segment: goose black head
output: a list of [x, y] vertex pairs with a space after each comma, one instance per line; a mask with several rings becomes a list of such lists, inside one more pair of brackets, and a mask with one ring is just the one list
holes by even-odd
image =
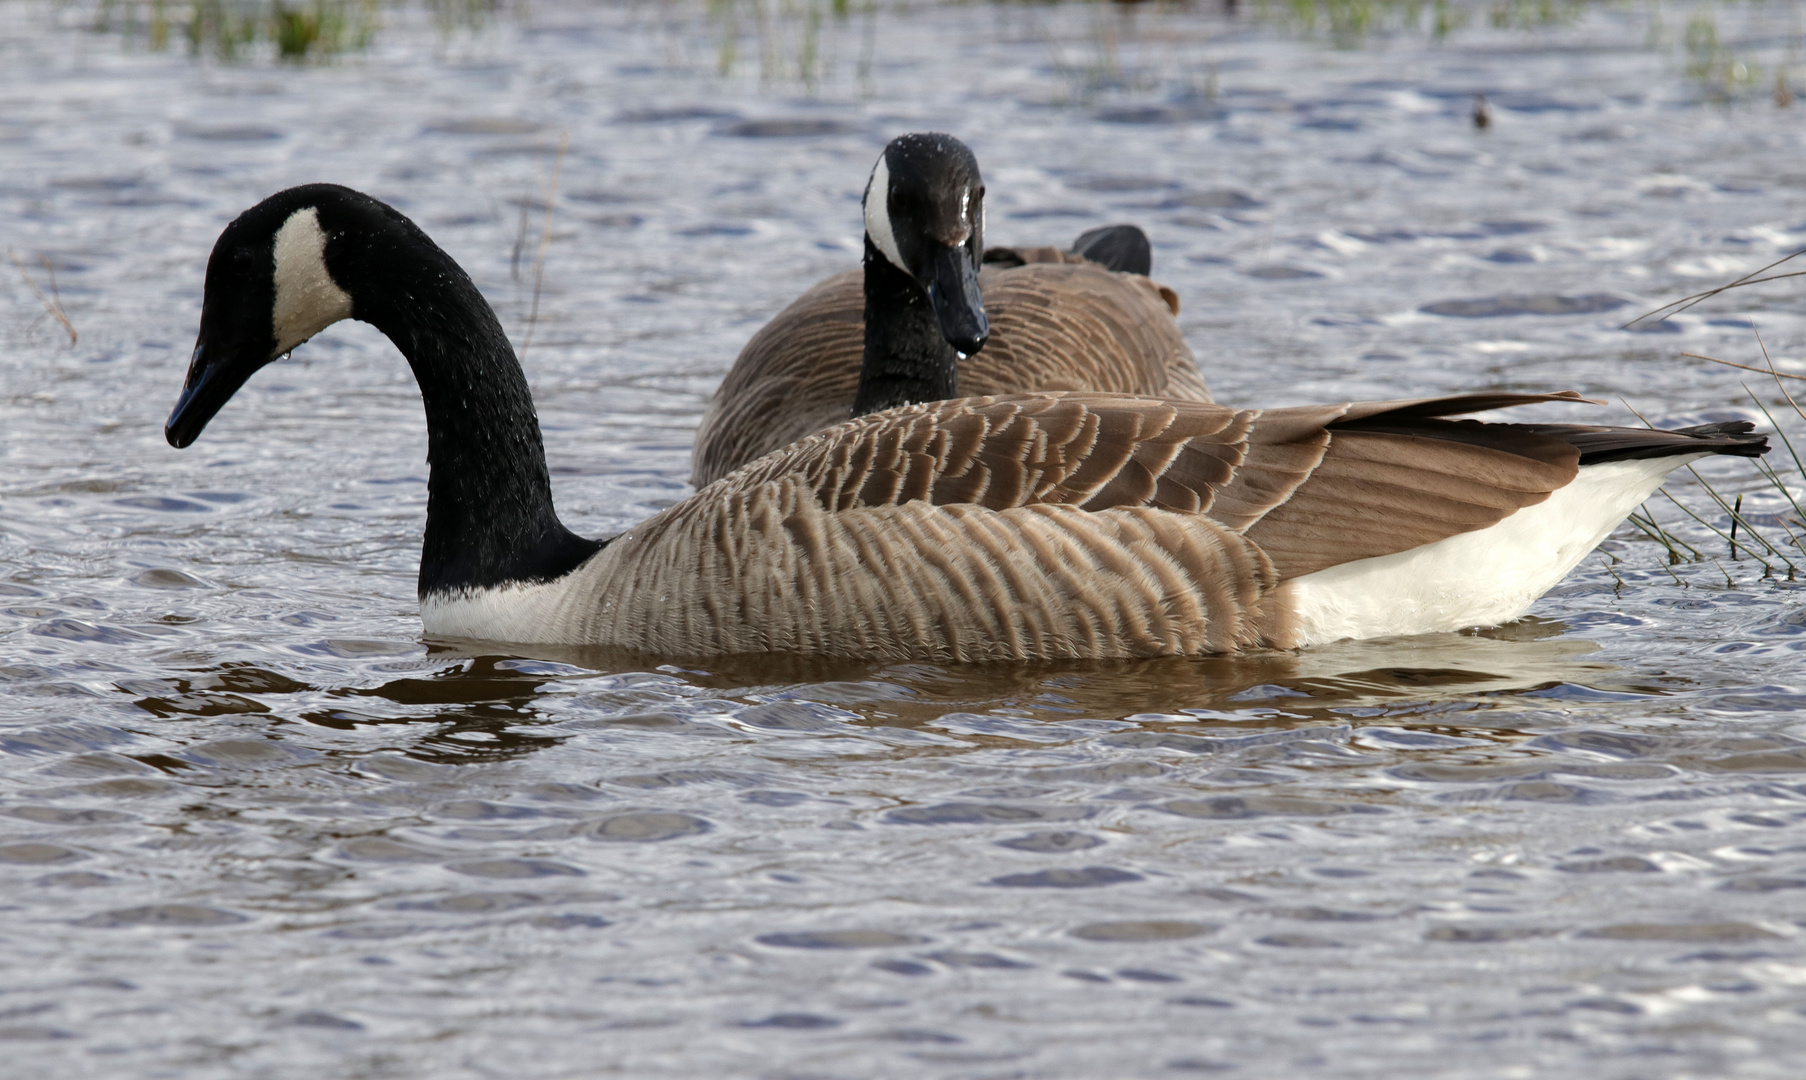
[[984, 186], [974, 154], [958, 139], [938, 132], [901, 135], [887, 146], [875, 166], [864, 197], [865, 233], [880, 256], [925, 288], [946, 341], [963, 354], [975, 354], [988, 339], [989, 329], [977, 277], [983, 254]]
[[354, 317], [375, 321], [352, 299], [356, 290], [343, 266], [352, 261], [344, 250], [352, 235], [366, 243], [419, 232], [395, 210], [360, 193], [336, 185], [316, 184], [284, 190], [246, 211], [225, 228], [208, 261], [200, 330], [181, 396], [166, 423], [166, 438], [173, 447], [186, 447], [253, 374], [340, 319]]

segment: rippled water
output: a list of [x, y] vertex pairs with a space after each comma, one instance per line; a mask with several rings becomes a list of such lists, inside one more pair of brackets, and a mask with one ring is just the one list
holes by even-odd
[[[17, 275], [0, 295], [0, 1038], [12, 1076], [1132, 1077], [1188, 1074], [1507, 1077], [1794, 1076], [1806, 1044], [1806, 670], [1797, 587], [1688, 522], [1673, 527], [1717, 559], [1665, 568], [1660, 547], [1625, 529], [1519, 624], [1494, 631], [1195, 661], [957, 669], [744, 658], [695, 668], [571, 649], [487, 656], [421, 642], [412, 589], [425, 496], [421, 405], [404, 364], [373, 330], [345, 323], [256, 378], [186, 453], [161, 439], [195, 329], [205, 254], [229, 217], [282, 185], [327, 178], [366, 189], [411, 213], [474, 274], [522, 341], [543, 237], [543, 291], [525, 363], [540, 403], [562, 512], [582, 532], [608, 534], [685, 495], [692, 427], [742, 340], [803, 284], [857, 259], [859, 188], [885, 137], [923, 127], [960, 132], [985, 163], [996, 242], [1059, 242], [1105, 220], [1141, 221], [1220, 399], [1268, 404], [1493, 388], [1574, 388], [1612, 403], [1585, 415], [1695, 422], [1753, 414], [1740, 373], [1679, 355], [1759, 358], [1752, 322], [1783, 367], [1806, 368], [1797, 285], [1732, 292], [1648, 334], [1616, 330], [1632, 314], [1806, 247], [1801, 114], [1758, 94], [1724, 106], [1647, 37], [1650, 8], [1615, 7], [1533, 35], [1474, 27], [1439, 45], [1401, 36], [1348, 52], [1205, 12], [924, 6], [825, 26], [813, 86], [783, 72], [786, 23], [719, 77], [720, 28], [687, 7], [541, 4], [528, 15], [448, 37], [417, 13], [393, 12], [372, 51], [328, 66], [214, 65], [89, 32], [80, 8], [0, 4], [0, 202], [8, 243], [81, 334], [73, 346]], [[1798, 41], [1798, 7], [1726, 8], [1748, 54]], [[1781, 506], [1744, 463], [1710, 470], [1766, 522]], [[537, 213], [568, 132], [550, 231]], [[1475, 92], [1494, 110], [1489, 131], [1470, 123]], [[1680, 499], [1723, 525], [1691, 480]]]

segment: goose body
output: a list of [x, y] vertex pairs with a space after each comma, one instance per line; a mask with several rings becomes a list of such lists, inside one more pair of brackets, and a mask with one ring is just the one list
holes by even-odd
[[[982, 248], [983, 188], [972, 152], [950, 135], [902, 135], [881, 155], [865, 194], [866, 252], [863, 267], [820, 281], [761, 328], [745, 346], [709, 404], [694, 441], [692, 482], [699, 488], [776, 449], [856, 415], [896, 405], [963, 396], [1083, 390], [1209, 401], [1210, 395], [1176, 321], [1178, 297], [1146, 276], [1151, 267], [1146, 236], [1130, 225], [1090, 231], [1072, 248]], [[984, 335], [955, 315], [953, 338], [945, 330], [941, 299], [961, 291], [941, 283], [956, 269], [976, 273]], [[892, 384], [878, 386], [866, 373], [890, 366]], [[927, 374], [898, 379], [897, 369]], [[958, 261], [935, 258], [952, 249]]]
[[200, 340], [167, 436], [186, 446], [250, 374], [339, 317], [366, 319], [385, 332], [410, 361], [426, 400], [432, 473], [419, 593], [428, 634], [504, 641], [603, 644], [674, 656], [773, 651], [856, 657], [991, 660], [1202, 653], [1487, 625], [1518, 617], [1678, 466], [1714, 452], [1756, 456], [1767, 446], [1741, 422], [1675, 431], [1457, 421], [1450, 416], [1575, 397], [1571, 394], [1505, 394], [1251, 410], [1193, 401], [1074, 391], [925, 402], [860, 416], [767, 455], [609, 541], [582, 540], [554, 514], [540, 437], [521, 371], [488, 306], [456, 265], [404, 216], [349, 189], [318, 184], [277, 194], [227, 227], [210, 261]]

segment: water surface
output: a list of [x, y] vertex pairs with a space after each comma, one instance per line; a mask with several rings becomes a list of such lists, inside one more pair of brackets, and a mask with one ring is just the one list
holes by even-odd
[[[740, 343], [806, 283], [857, 262], [863, 179], [887, 137], [912, 128], [958, 132], [984, 163], [995, 242], [1063, 242], [1095, 224], [1133, 219], [1154, 235], [1157, 276], [1184, 296], [1183, 325], [1220, 399], [1261, 405], [1491, 389], [1577, 389], [1609, 406], [1544, 408], [1550, 418], [1686, 423], [1759, 416], [1742, 384], [1755, 377], [1679, 355], [1699, 353], [1806, 368], [1797, 286], [1737, 291], [1643, 333], [1617, 329], [1635, 313], [1806, 247], [1801, 115], [1757, 92], [1726, 103], [1648, 36], [1649, 8], [1617, 7], [1532, 33], [1472, 26], [1442, 42], [1401, 34], [1349, 51], [1213, 11], [921, 6], [825, 24], [805, 81], [793, 22], [744, 36], [729, 76], [718, 74], [723, 30], [697, 7], [544, 2], [471, 32], [397, 9], [368, 52], [317, 65], [200, 61], [86, 29], [92, 10], [0, 5], [0, 202], [9, 244], [81, 334], [74, 345], [20, 279], [0, 296], [0, 1036], [20, 1076], [794, 1077], [1417, 1076], [1511, 1077], [1793, 1076], [1806, 1045], [1806, 669], [1799, 585], [1741, 556], [1661, 499], [1651, 509], [1712, 558], [1667, 568], [1661, 547], [1625, 528], [1520, 623], [1497, 630], [1235, 658], [965, 669], [744, 658], [700, 665], [566, 648], [507, 655], [421, 640], [413, 593], [425, 493], [422, 409], [404, 363], [369, 327], [344, 323], [258, 376], [185, 453], [161, 438], [197, 323], [204, 258], [226, 220], [281, 186], [326, 179], [362, 188], [408, 212], [471, 271], [525, 351], [565, 520], [603, 536], [685, 496], [693, 426]], [[1725, 40], [1751, 57], [1798, 39], [1798, 7], [1726, 8]], [[1765, 523], [1788, 509], [1742, 462], [1705, 470]], [[1726, 521], [1684, 473], [1674, 494], [1720, 528]]]

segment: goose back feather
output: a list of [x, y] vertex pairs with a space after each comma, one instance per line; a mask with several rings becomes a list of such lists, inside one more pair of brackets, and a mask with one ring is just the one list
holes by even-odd
[[[1177, 294], [1144, 276], [1114, 272], [1056, 248], [1018, 250], [1027, 257], [1017, 265], [987, 263], [979, 277], [992, 334], [982, 350], [959, 363], [960, 394], [982, 396], [1061, 390], [1086, 390], [1210, 401], [1209, 392], [1174, 317], [1178, 308]], [[699, 488], [772, 451], [847, 419], [858, 386], [864, 353], [863, 270], [854, 270], [829, 278], [808, 290], [758, 331], [743, 349], [706, 410], [694, 443], [692, 481]]]

